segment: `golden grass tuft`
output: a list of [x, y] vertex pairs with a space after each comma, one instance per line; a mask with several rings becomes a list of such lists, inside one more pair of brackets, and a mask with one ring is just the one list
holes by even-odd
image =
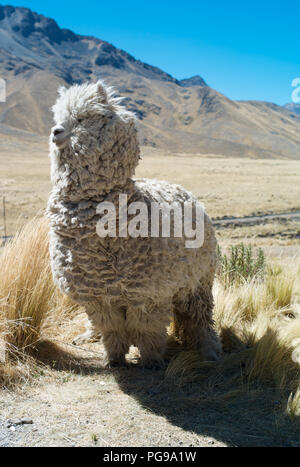
[[29, 374], [28, 368], [28, 355], [32, 354], [36, 347], [43, 337], [44, 331], [51, 331], [68, 315], [76, 308], [66, 297], [59, 293], [53, 282], [49, 258], [48, 225], [46, 218], [38, 219], [36, 218], [28, 223], [4, 249], [0, 255], [0, 335], [5, 343], [5, 348], [2, 353], [2, 365], [0, 362], [0, 383], [7, 384], [10, 380], [14, 381], [22, 378], [22, 374]]
[[281, 274], [274, 276], [272, 275], [268, 277], [267, 284], [267, 289], [270, 296], [276, 308], [280, 308], [289, 307], [292, 301], [295, 278]]
[[24, 227], [11, 243], [5, 248], [0, 258], [0, 313], [5, 326], [6, 341], [11, 346], [19, 350], [24, 350], [35, 344], [39, 338], [41, 329], [50, 304], [55, 293], [55, 288], [52, 280], [48, 255], [48, 226], [45, 220], [35, 219]]

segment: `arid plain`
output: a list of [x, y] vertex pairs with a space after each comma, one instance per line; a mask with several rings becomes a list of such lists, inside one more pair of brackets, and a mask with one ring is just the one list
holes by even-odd
[[[291, 159], [267, 159], [228, 157], [216, 155], [207, 155], [167, 152], [161, 149], [142, 147], [142, 159], [136, 173], [137, 178], [154, 178], [180, 184], [197, 195], [204, 204], [209, 215], [215, 219], [221, 217], [236, 217], [300, 211], [300, 176], [299, 161]], [[36, 216], [42, 216], [46, 206], [50, 188], [50, 160], [48, 156], [48, 138], [36, 136], [19, 137], [1, 135], [0, 144], [0, 165], [1, 169], [0, 188], [0, 197], [6, 197], [6, 211], [7, 235], [13, 235], [28, 220]], [[250, 239], [256, 244], [286, 246], [299, 244], [300, 227], [299, 220], [266, 222], [261, 225], [247, 225], [243, 227], [235, 227], [230, 225], [225, 229], [217, 229], [220, 242], [226, 244], [227, 240], [236, 242]], [[3, 216], [1, 212], [0, 235], [4, 236], [4, 227]], [[297, 251], [293, 248], [285, 251]], [[285, 253], [284, 247], [282, 251], [283, 257]]]

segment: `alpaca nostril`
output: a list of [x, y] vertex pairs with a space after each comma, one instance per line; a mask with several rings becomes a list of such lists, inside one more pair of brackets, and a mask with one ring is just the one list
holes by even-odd
[[62, 128], [57, 128], [53, 130], [54, 137], [55, 136], [56, 136], [64, 132], [64, 129]]
[[66, 130], [63, 125], [59, 124], [52, 128], [52, 130], [51, 139], [53, 143], [55, 143], [58, 147], [62, 147], [66, 142], [70, 135], [68, 134], [67, 134]]

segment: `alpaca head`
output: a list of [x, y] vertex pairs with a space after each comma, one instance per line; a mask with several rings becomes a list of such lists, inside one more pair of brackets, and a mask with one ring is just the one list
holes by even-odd
[[133, 174], [138, 163], [140, 154], [135, 125], [135, 116], [120, 105], [121, 98], [115, 97], [113, 90], [100, 82], [92, 84], [75, 85], [68, 89], [64, 88], [59, 88], [59, 96], [53, 108], [55, 125], [52, 130], [50, 138], [50, 154], [52, 161], [52, 181], [66, 196], [70, 195], [72, 199], [90, 198], [110, 191], [116, 187], [122, 187]]

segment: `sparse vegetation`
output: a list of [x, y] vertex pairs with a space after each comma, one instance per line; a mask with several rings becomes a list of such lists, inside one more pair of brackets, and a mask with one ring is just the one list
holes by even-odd
[[[214, 319], [224, 347], [224, 355], [218, 363], [200, 362], [198, 354], [182, 350], [173, 355], [164, 375], [164, 385], [175, 388], [180, 387], [182, 405], [194, 403], [196, 407], [208, 407], [212, 404], [218, 404], [230, 411], [242, 410], [238, 404], [249, 404], [248, 398], [264, 401], [275, 423], [268, 429], [275, 430], [276, 423], [289, 423], [285, 419], [292, 419], [291, 423], [296, 423], [300, 414], [299, 396], [300, 392], [300, 365], [295, 356], [299, 356], [300, 316], [299, 312], [300, 290], [300, 264], [296, 259], [288, 265], [279, 262], [267, 264], [262, 252], [254, 254], [251, 248], [240, 245], [230, 250], [231, 254], [225, 262], [223, 254], [223, 268], [214, 287], [215, 304]], [[28, 224], [13, 241], [4, 248], [0, 256], [0, 314], [2, 347], [5, 351], [5, 357], [0, 364], [0, 384], [5, 387], [37, 376], [41, 379], [51, 372], [57, 372], [61, 365], [61, 358], [67, 358], [63, 348], [55, 347], [56, 354], [49, 353], [48, 371], [35, 359], [44, 339], [70, 343], [73, 337], [78, 334], [82, 316], [81, 311], [58, 292], [52, 281], [48, 255], [48, 228], [46, 220], [35, 219]], [[69, 363], [64, 363], [71, 373], [66, 373], [59, 377], [59, 382], [69, 385], [73, 377], [72, 364], [76, 348], [69, 355]], [[86, 366], [83, 358], [76, 362], [78, 368]], [[276, 418], [272, 414], [272, 406], [276, 407]], [[91, 442], [97, 443], [96, 439], [93, 434]]]

